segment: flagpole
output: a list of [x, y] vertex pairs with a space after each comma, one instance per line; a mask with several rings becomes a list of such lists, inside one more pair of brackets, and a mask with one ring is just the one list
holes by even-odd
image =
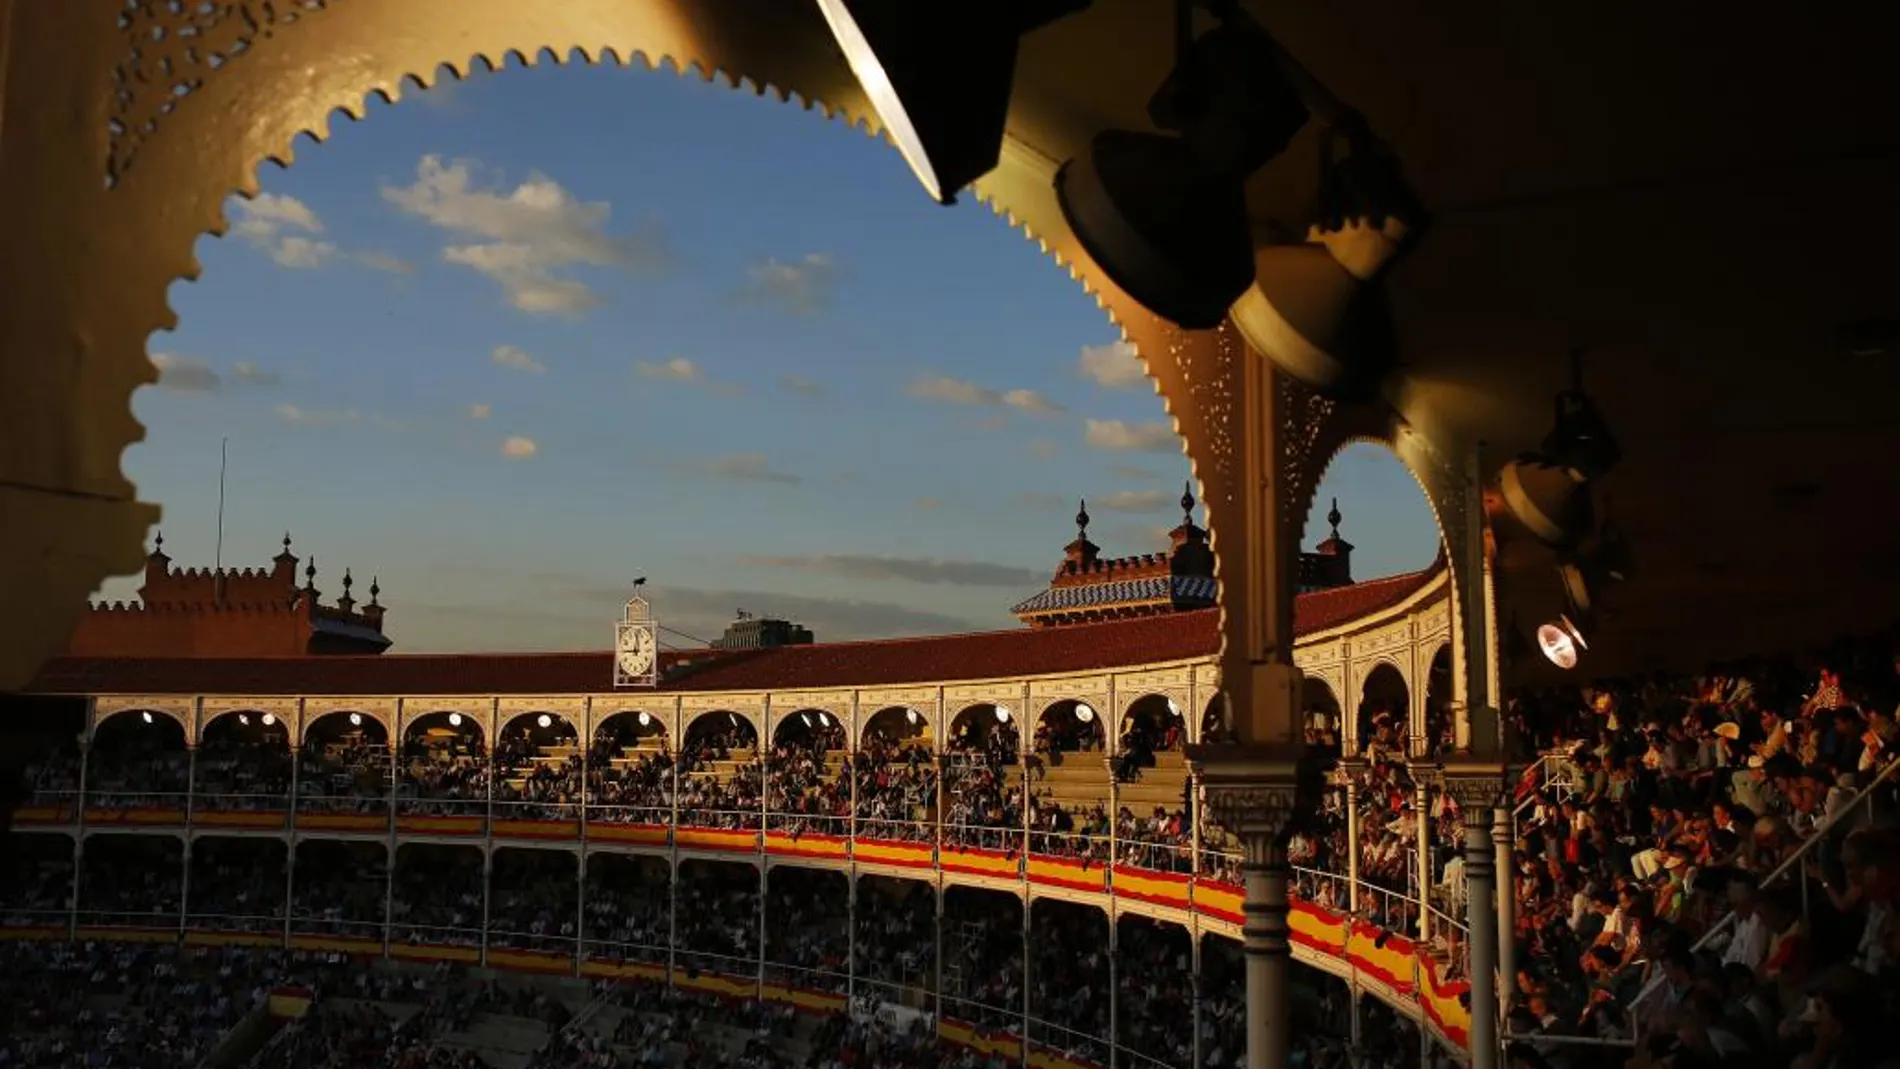
[[221, 438], [220, 467], [216, 524], [216, 541], [214, 559], [214, 569], [217, 574], [221, 574], [222, 553], [228, 456], [228, 436]]

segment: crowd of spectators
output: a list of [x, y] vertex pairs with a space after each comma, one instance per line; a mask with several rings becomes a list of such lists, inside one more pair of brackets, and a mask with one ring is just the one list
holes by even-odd
[[1892, 713], [1900, 697], [1900, 664], [1890, 634], [1831, 646], [1816, 663], [1781, 660], [1732, 664], [1695, 678], [1657, 677], [1522, 696], [1509, 713], [1548, 757], [1522, 787], [1515, 872], [1519, 973], [1509, 993], [1515, 1030], [1537, 1039], [1526, 1054], [1560, 1062], [1577, 1056], [1550, 1036], [1643, 1037], [1642, 1055], [1682, 1066], [1706, 1063], [1799, 1064], [1808, 1069], [1846, 1069], [1885, 1062], [1867, 1043], [1881, 1014], [1900, 1008], [1888, 946], [1900, 947], [1889, 904], [1900, 881], [1900, 835], [1888, 826], [1894, 798], [1886, 773], [1898, 741]]
[[502, 734], [493, 753], [493, 797], [496, 818], [522, 820], [572, 820], [578, 817], [585, 772], [585, 755], [575, 744], [570, 728], [548, 716], [546, 728], [525, 719], [514, 721]]
[[291, 791], [292, 767], [286, 727], [277, 718], [240, 712], [225, 714], [206, 726], [203, 739], [190, 761], [193, 780], [193, 806], [216, 810], [282, 809]]
[[198, 1066], [224, 1036], [274, 986], [294, 976], [312, 976], [320, 963], [284, 961], [283, 955], [234, 949], [181, 950], [174, 945], [152, 946], [98, 943], [52, 944], [23, 942], [0, 945], [0, 1064], [11, 1069], [149, 1069]]
[[[1707, 1052], [1822, 1052], [1853, 1069], [1827, 1028], [1883, 1009], [1893, 888], [1900, 883], [1900, 848], [1880, 826], [1892, 794], [1884, 775], [1899, 744], [1900, 667], [1887, 637], [1825, 651], [1822, 665], [1753, 661], [1694, 678], [1651, 678], [1515, 696], [1506, 717], [1542, 758], [1518, 798], [1517, 856], [1511, 873], [1520, 973], [1508, 987], [1512, 1027], [1541, 1059], [1577, 1058], [1556, 1036], [1667, 1038], [1684, 1064]], [[1028, 754], [1017, 754], [1014, 725], [959, 724], [936, 756], [921, 733], [871, 731], [852, 753], [837, 722], [807, 722], [764, 752], [743, 720], [695, 733], [675, 756], [661, 738], [597, 738], [589, 749], [504, 732], [491, 757], [473, 731], [436, 731], [411, 736], [395, 766], [403, 800], [431, 804], [515, 803], [540, 815], [571, 814], [585, 784], [592, 819], [677, 809], [681, 824], [755, 829], [765, 811], [793, 835], [828, 830], [854, 812], [862, 836], [896, 839], [943, 836], [946, 846], [1017, 851], [1025, 825], [1031, 850], [1106, 863], [1111, 829], [1122, 864], [1187, 869], [1198, 836], [1201, 872], [1234, 877], [1232, 843], [1187, 797], [1178, 805], [1108, 806], [1054, 791], [1053, 770], [1076, 771], [1076, 755], [1101, 748], [1102, 721], [1074, 716], [1041, 723]], [[95, 836], [81, 860], [79, 907], [89, 922], [135, 923], [138, 917], [234, 917], [260, 931], [283, 924], [341, 934], [380, 934], [386, 904], [400, 938], [479, 943], [485, 919], [492, 945], [568, 952], [582, 938], [606, 956], [675, 944], [694, 969], [759, 958], [761, 885], [754, 870], [688, 862], [679, 877], [696, 902], [663, 931], [653, 906], [665, 885], [582, 882], [572, 854], [503, 850], [485, 879], [477, 851], [414, 846], [443, 856], [385, 874], [369, 857], [383, 846], [300, 842], [295, 869], [207, 838], [195, 844], [185, 881], [175, 839]], [[1362, 721], [1355, 844], [1339, 793], [1290, 844], [1303, 897], [1342, 910], [1353, 896], [1340, 879], [1349, 845], [1359, 853], [1359, 915], [1392, 931], [1417, 932], [1420, 821], [1432, 846], [1427, 901], [1445, 916], [1430, 927], [1454, 940], [1464, 904], [1459, 847], [1463, 814], [1439, 792], [1421, 801], [1406, 767], [1403, 717], [1374, 710]], [[160, 804], [190, 783], [219, 797], [281, 797], [290, 790], [290, 763], [259, 758], [271, 744], [234, 730], [181, 765], [158, 731], [127, 730], [88, 753], [87, 786], [115, 805]], [[834, 978], [851, 958], [849, 921], [827, 894], [781, 871], [766, 888], [765, 954], [777, 968]], [[946, 995], [990, 1007], [1020, 1004], [1026, 984], [1020, 936], [989, 912], [968, 921], [951, 908], [945, 923], [978, 925], [945, 957]], [[1048, 981], [1091, 968], [1100, 943], [1061, 923], [1029, 953], [1028, 998], [1055, 1005], [1046, 1018], [1098, 1039], [1107, 1026], [1100, 984]], [[387, 780], [387, 750], [360, 733], [303, 746], [299, 798], [372, 799]], [[875, 894], [857, 916], [858, 970], [875, 983], [914, 987], [937, 962], [916, 952], [868, 961], [863, 948], [937, 919], [914, 899]], [[1180, 738], [1178, 720], [1130, 724], [1102, 783], [1147, 784]], [[1129, 1001], [1168, 1007], [1183, 998], [1168, 949], [1146, 935], [1125, 935], [1124, 959], [1144, 962]], [[21, 912], [67, 905], [53, 858], [41, 878], [9, 891]], [[1184, 1046], [1178, 1031], [1125, 1024], [1163, 1062]], [[1751, 1007], [1756, 1026], [1728, 1018], [1736, 1005]]]

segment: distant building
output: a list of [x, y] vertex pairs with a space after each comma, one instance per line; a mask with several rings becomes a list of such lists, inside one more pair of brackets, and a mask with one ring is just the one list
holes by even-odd
[[313, 557], [304, 568], [304, 586], [297, 586], [298, 557], [291, 553], [288, 534], [270, 569], [173, 569], [160, 536], [147, 561], [138, 602], [93, 603], [69, 643], [67, 655], [85, 657], [200, 658], [267, 657], [383, 653], [392, 643], [384, 632], [385, 607], [379, 603], [380, 588], [372, 578], [369, 601], [359, 606], [352, 593], [353, 579], [347, 570], [342, 579], [343, 592], [332, 605], [322, 605], [315, 583], [316, 565]]
[[710, 644], [713, 648], [723, 650], [756, 650], [798, 645], [814, 644], [814, 633], [808, 628], [782, 619], [758, 618], [742, 612], [738, 619], [728, 625], [721, 637]]
[[1331, 530], [1328, 538], [1318, 544], [1312, 552], [1301, 552], [1298, 566], [1297, 587], [1298, 593], [1308, 593], [1354, 585], [1351, 567], [1351, 555], [1355, 547], [1340, 536], [1339, 526], [1343, 517], [1338, 508], [1337, 498], [1333, 500], [1326, 518]]
[[[1180, 500], [1184, 520], [1169, 533], [1171, 548], [1168, 552], [1104, 559], [1086, 532], [1090, 519], [1084, 502], [1076, 518], [1078, 537], [1068, 545], [1048, 588], [1013, 607], [1012, 612], [1027, 626], [1039, 628], [1204, 609], [1216, 605], [1218, 587], [1214, 572], [1214, 558], [1206, 531], [1193, 522], [1194, 498], [1190, 487]], [[1296, 581], [1299, 594], [1352, 586], [1351, 545], [1339, 536], [1340, 518], [1336, 500], [1327, 517], [1332, 533], [1310, 553], [1301, 553]]]

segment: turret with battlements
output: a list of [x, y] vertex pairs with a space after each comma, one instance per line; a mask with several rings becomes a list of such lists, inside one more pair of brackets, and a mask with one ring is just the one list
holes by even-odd
[[173, 568], [160, 533], [147, 560], [137, 602], [94, 602], [68, 644], [68, 655], [96, 657], [243, 657], [381, 653], [392, 644], [383, 632], [384, 608], [379, 602], [380, 588], [372, 579], [369, 603], [359, 606], [352, 594], [353, 578], [345, 571], [342, 594], [334, 605], [323, 605], [315, 585], [316, 565], [313, 557], [304, 569], [304, 586], [298, 587], [298, 557], [292, 553], [289, 534], [269, 569]]

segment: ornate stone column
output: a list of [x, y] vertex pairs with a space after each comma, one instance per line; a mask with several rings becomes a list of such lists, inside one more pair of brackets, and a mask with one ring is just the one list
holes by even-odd
[[[1496, 811], [1493, 835], [1496, 861], [1499, 997], [1501, 1014], [1506, 1022], [1516, 993], [1515, 882], [1516, 865], [1513, 797], [1506, 793]], [[1507, 778], [1506, 783], [1515, 782]]]
[[1366, 763], [1356, 758], [1349, 757], [1339, 760], [1334, 779], [1343, 787], [1346, 812], [1346, 875], [1348, 880], [1346, 908], [1357, 917], [1361, 904], [1360, 881], [1360, 846], [1362, 835], [1360, 820], [1360, 780], [1366, 769]]
[[1431, 794], [1439, 779], [1438, 766], [1421, 760], [1414, 760], [1409, 767], [1415, 786], [1414, 804], [1415, 814], [1415, 861], [1419, 911], [1417, 925], [1419, 942], [1429, 942], [1433, 928], [1431, 908], [1434, 875], [1431, 806]]
[[1466, 883], [1471, 1027], [1469, 1033], [1471, 1069], [1496, 1069], [1501, 1060], [1497, 976], [1499, 960], [1496, 859], [1492, 835], [1493, 812], [1509, 781], [1505, 766], [1494, 759], [1465, 755], [1447, 761], [1444, 767], [1444, 787], [1465, 817], [1465, 847], [1464, 872]]
[[1244, 851], [1243, 931], [1246, 972], [1248, 1069], [1283, 1069], [1289, 1044], [1288, 840], [1296, 825], [1317, 811], [1325, 790], [1316, 757], [1309, 757], [1300, 709], [1302, 673], [1293, 663], [1293, 612], [1299, 539], [1318, 474], [1339, 428], [1334, 405], [1275, 372], [1269, 362], [1247, 349], [1226, 327], [1177, 348], [1175, 358], [1191, 379], [1222, 384], [1220, 390], [1207, 393], [1204, 416], [1218, 414], [1224, 426], [1195, 457], [1217, 557], [1221, 609], [1220, 684], [1235, 742], [1189, 747], [1187, 757], [1203, 788], [1199, 804], [1240, 840]]
[[1290, 1039], [1288, 890], [1290, 871], [1286, 849], [1296, 812], [1311, 806], [1309, 799], [1299, 798], [1297, 765], [1263, 760], [1247, 769], [1234, 762], [1204, 776], [1205, 800], [1211, 815], [1239, 839], [1244, 849], [1243, 948], [1245, 959], [1247, 1069], [1280, 1069], [1285, 1066]]

